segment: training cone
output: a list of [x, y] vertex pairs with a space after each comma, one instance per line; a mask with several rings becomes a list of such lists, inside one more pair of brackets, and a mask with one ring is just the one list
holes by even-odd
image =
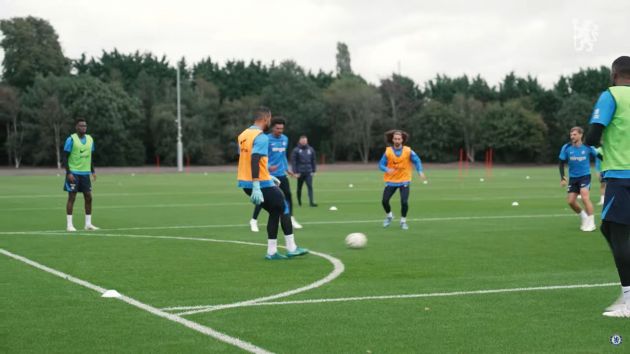
[[108, 290], [102, 294], [102, 297], [105, 298], [117, 298], [121, 297], [121, 294], [115, 290]]
[[331, 211], [337, 211], [338, 210], [336, 206], [332, 206], [328, 209]]
[[512, 203], [512, 206], [519, 206], [519, 203], [515, 201]]

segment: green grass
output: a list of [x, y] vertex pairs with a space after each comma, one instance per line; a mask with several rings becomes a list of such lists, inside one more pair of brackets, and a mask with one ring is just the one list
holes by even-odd
[[[495, 169], [493, 177], [480, 182], [483, 170], [472, 170], [466, 179], [458, 179], [456, 170], [429, 170], [430, 183], [426, 186], [417, 181], [411, 187], [409, 231], [401, 231], [396, 220], [388, 230], [381, 227], [383, 213], [380, 203], [383, 182], [378, 171], [322, 172], [315, 177], [315, 192], [320, 208], [296, 207], [295, 217], [306, 227], [296, 231], [297, 244], [342, 260], [346, 270], [336, 279], [318, 288], [274, 301], [432, 293], [560, 285], [612, 283], [618, 280], [610, 252], [599, 232], [585, 233], [578, 231], [578, 219], [568, 208], [554, 168]], [[227, 304], [277, 294], [313, 283], [333, 271], [332, 263], [314, 255], [283, 262], [264, 262], [265, 246], [137, 236], [166, 236], [243, 241], [264, 244], [266, 213], [260, 218], [261, 233], [251, 233], [247, 224], [252, 208], [244, 194], [235, 187], [234, 174], [178, 174], [101, 175], [94, 186], [94, 222], [102, 231], [69, 235], [65, 230], [65, 194], [61, 191], [62, 179], [56, 176], [0, 177], [0, 248], [108, 289], [113, 289], [156, 308]], [[603, 317], [600, 312], [618, 296], [618, 286], [453, 296], [240, 307], [189, 315], [183, 317], [276, 353], [539, 352], [622, 352], [630, 343], [612, 347], [608, 338], [617, 332], [630, 342], [630, 321]], [[0, 254], [0, 352], [238, 352], [242, 350], [117, 300], [100, 298], [100, 294]], [[343, 240], [349, 232], [364, 232], [368, 237], [368, 247], [361, 250], [346, 249]], [[75, 227], [83, 227], [82, 200], [79, 196], [75, 214]], [[391, 200], [396, 218], [400, 215], [398, 194]], [[332, 205], [339, 207], [337, 212], [327, 210]], [[600, 195], [594, 188], [592, 200]]]

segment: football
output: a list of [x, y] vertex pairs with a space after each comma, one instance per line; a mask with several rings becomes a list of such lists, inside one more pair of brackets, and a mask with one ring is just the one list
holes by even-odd
[[351, 233], [345, 237], [345, 242], [347, 246], [348, 247], [357, 249], [365, 247], [367, 243], [367, 238], [365, 234], [361, 233]]

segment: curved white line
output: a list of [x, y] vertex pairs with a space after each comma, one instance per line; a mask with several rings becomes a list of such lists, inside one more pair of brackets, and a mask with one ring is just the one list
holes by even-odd
[[[325, 253], [311, 251], [310, 254], [326, 259], [333, 265], [333, 271], [324, 278], [302, 287], [277, 294], [262, 297], [250, 300], [236, 302], [236, 303], [216, 305], [204, 305], [187, 307], [188, 311], [177, 315], [179, 316], [213, 311], [230, 308], [245, 306], [250, 306], [258, 303], [286, 297], [314, 289], [322, 286], [336, 279], [346, 269], [342, 261]], [[267, 246], [266, 244], [251, 242], [231, 240], [224, 240], [204, 238], [171, 236], [145, 235], [119, 234], [95, 233], [78, 233], [78, 235], [83, 235], [107, 237], [147, 238], [156, 239], [168, 239], [209, 242], [226, 243], [259, 246]], [[38, 235], [67, 235], [67, 233], [61, 233], [44, 232], [40, 233], [31, 233]]]

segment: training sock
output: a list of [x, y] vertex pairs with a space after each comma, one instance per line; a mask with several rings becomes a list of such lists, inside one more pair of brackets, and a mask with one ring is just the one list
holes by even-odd
[[582, 210], [579, 214], [580, 218], [583, 219], [587, 218], [587, 216], [588, 216], [584, 210]]
[[268, 239], [268, 247], [267, 254], [270, 255], [277, 253], [277, 239]]
[[389, 211], [391, 212], [387, 213], [387, 217], [392, 218], [393, 218], [393, 212]]
[[91, 219], [91, 215], [86, 214], [85, 217], [85, 223], [86, 227], [88, 225], [92, 225]]
[[72, 226], [73, 224], [73, 216], [71, 215], [67, 215], [67, 226]]
[[604, 195], [600, 196], [600, 200], [599, 203], [602, 204], [604, 203], [604, 196], [602, 196]]
[[297, 246], [294, 239], [294, 235], [292, 234], [288, 235], [285, 235], [285, 241], [286, 249], [290, 252], [292, 252], [296, 250]]
[[405, 223], [406, 221], [406, 217], [401, 217], [400, 220], [401, 223]]

